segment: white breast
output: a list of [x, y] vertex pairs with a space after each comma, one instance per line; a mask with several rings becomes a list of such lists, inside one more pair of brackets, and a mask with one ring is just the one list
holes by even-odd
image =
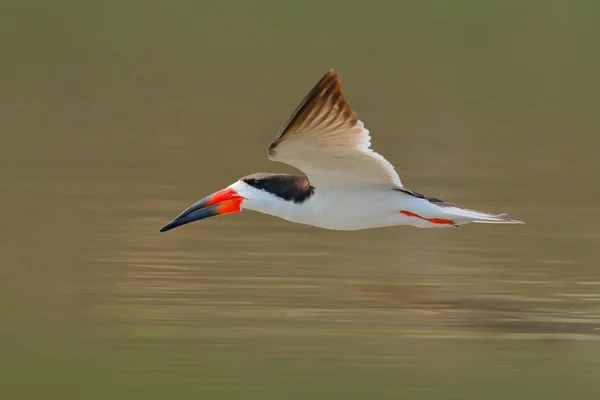
[[396, 225], [403, 219], [399, 213], [399, 203], [403, 196], [392, 190], [369, 189], [347, 190], [316, 190], [314, 195], [306, 203], [299, 207], [295, 222], [307, 223], [316, 226], [328, 229], [345, 230], [353, 230], [387, 226]]

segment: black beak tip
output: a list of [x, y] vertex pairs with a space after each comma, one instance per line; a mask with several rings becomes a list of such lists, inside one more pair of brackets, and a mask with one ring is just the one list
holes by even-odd
[[[218, 208], [221, 205], [218, 204], [207, 207], [199, 208], [195, 210], [191, 209], [186, 210], [186, 211], [169, 223], [160, 228], [159, 232], [164, 232], [189, 223], [210, 217], [212, 216], [219, 215]], [[192, 207], [200, 207], [196, 205]]]
[[173, 224], [172, 223], [168, 223], [170, 224], [167, 224], [162, 227], [161, 227], [159, 231], [161, 232], [165, 232], [173, 228], [171, 227], [173, 226], [169, 226]]

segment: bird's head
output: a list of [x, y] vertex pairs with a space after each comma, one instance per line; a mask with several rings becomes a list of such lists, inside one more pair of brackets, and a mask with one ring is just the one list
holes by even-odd
[[258, 173], [243, 177], [226, 188], [218, 191], [196, 202], [184, 211], [171, 222], [162, 227], [159, 231], [164, 232], [185, 224], [218, 215], [239, 212], [244, 208], [278, 216], [281, 210], [292, 204], [302, 203], [312, 195], [314, 188], [308, 183], [308, 179], [302, 175], [297, 175], [266, 173]]

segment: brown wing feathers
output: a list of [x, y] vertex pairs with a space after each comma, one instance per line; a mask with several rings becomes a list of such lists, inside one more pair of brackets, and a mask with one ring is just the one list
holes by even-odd
[[338, 74], [331, 69], [320, 80], [306, 96], [296, 109], [292, 115], [284, 125], [268, 149], [270, 155], [274, 155], [277, 145], [289, 135], [299, 132], [314, 130], [321, 134], [337, 130], [341, 128], [348, 129], [352, 128], [358, 121], [356, 116], [344, 98], [341, 88], [341, 84], [338, 78]]

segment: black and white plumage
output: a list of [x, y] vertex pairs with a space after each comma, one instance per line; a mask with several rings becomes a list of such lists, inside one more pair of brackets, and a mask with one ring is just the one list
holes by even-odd
[[197, 202], [160, 230], [165, 231], [206, 217], [248, 209], [276, 216], [294, 222], [335, 230], [354, 230], [395, 225], [410, 225], [420, 227], [441, 227], [458, 226], [472, 222], [514, 224], [523, 223], [509, 218], [507, 214], [495, 214], [467, 209], [430, 197], [425, 196], [404, 187], [392, 164], [370, 148], [371, 140], [369, 132], [350, 107], [342, 91], [338, 75], [330, 69], [306, 96], [293, 113], [268, 148], [269, 159], [290, 165], [302, 171], [303, 175], [268, 173], [253, 174], [242, 178], [226, 188]]

